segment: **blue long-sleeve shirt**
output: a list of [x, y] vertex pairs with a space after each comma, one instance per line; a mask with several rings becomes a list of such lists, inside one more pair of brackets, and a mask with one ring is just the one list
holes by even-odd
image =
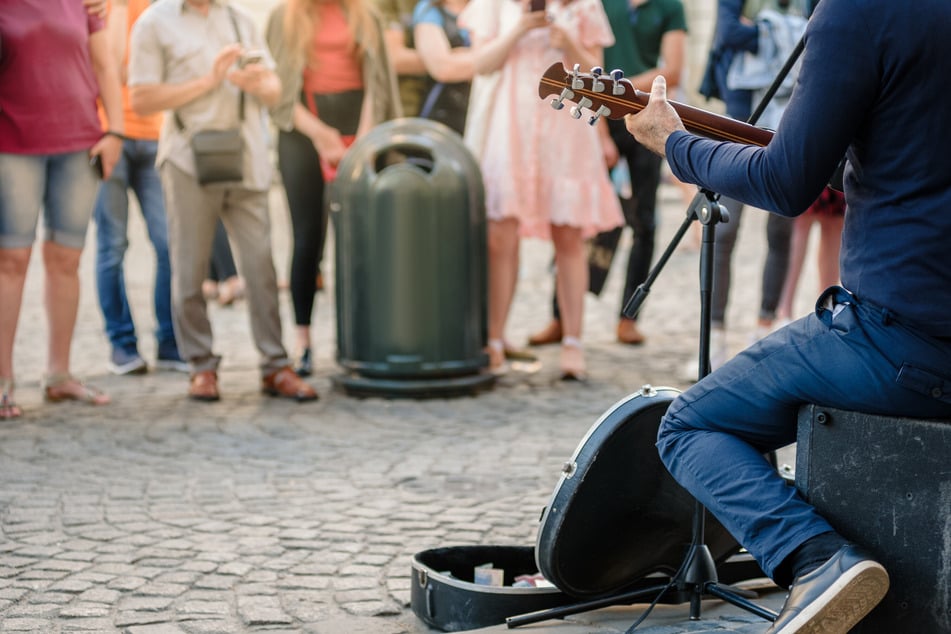
[[799, 215], [814, 201], [829, 180], [842, 156], [846, 154], [845, 191], [848, 207], [843, 234], [841, 269], [842, 284], [857, 295], [888, 309], [899, 318], [929, 334], [951, 338], [951, 86], [945, 70], [951, 57], [951, 3], [946, 0], [918, 0], [912, 4], [883, 0], [821, 0], [807, 28], [801, 73], [774, 138], [765, 149], [713, 141], [680, 131], [673, 133], [665, 144], [668, 160], [677, 177], [755, 206], [785, 215]]

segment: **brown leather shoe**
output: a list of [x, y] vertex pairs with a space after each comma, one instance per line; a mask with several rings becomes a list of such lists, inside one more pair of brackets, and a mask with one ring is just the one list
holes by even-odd
[[530, 336], [527, 343], [531, 346], [539, 346], [551, 344], [560, 343], [563, 337], [562, 326], [560, 320], [554, 319], [540, 331]]
[[300, 402], [316, 400], [318, 396], [315, 390], [298, 376], [291, 366], [286, 366], [268, 375], [262, 379], [262, 392], [271, 396], [289, 398]]
[[645, 336], [639, 331], [636, 320], [623, 318], [618, 322], [617, 333], [617, 341], [629, 345], [637, 345], [642, 344], [645, 340]]
[[218, 388], [216, 372], [212, 370], [205, 370], [191, 374], [188, 397], [193, 400], [208, 402], [217, 401], [220, 399]]

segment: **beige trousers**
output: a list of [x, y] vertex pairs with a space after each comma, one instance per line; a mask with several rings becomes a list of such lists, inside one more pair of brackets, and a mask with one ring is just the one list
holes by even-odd
[[168, 220], [169, 253], [172, 272], [172, 296], [173, 322], [181, 356], [191, 364], [193, 372], [217, 369], [221, 358], [213, 352], [213, 335], [201, 286], [207, 275], [217, 219], [221, 218], [232, 245], [239, 274], [244, 278], [252, 337], [259, 352], [262, 375], [266, 375], [290, 363], [283, 344], [277, 285], [271, 247], [267, 192], [226, 185], [200, 186], [195, 178], [166, 161], [160, 169]]

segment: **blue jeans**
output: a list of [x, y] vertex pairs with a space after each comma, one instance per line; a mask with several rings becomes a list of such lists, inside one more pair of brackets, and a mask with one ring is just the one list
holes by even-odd
[[42, 214], [44, 229], [44, 239], [68, 248], [83, 249], [98, 181], [94, 169], [90, 166], [88, 152], [84, 151], [47, 155], [25, 155], [0, 153], [0, 249], [26, 248], [32, 246], [36, 238], [36, 230]]
[[755, 558], [769, 577], [791, 552], [809, 538], [833, 528], [782, 479], [763, 455], [796, 441], [798, 408], [807, 403], [872, 414], [918, 418], [951, 418], [951, 338], [941, 339], [926, 335], [903, 322], [890, 311], [861, 300], [839, 286], [825, 290], [813, 313], [766, 337], [684, 392], [672, 403], [661, 424], [657, 444], [661, 458], [676, 480], [704, 504]]
[[135, 352], [137, 343], [135, 328], [126, 293], [123, 266], [124, 255], [129, 245], [127, 236], [129, 203], [128, 190], [132, 189], [139, 203], [156, 257], [154, 293], [154, 307], [157, 326], [156, 336], [160, 348], [170, 347], [174, 350], [175, 338], [172, 322], [170, 297], [171, 275], [169, 259], [167, 220], [160, 180], [155, 165], [157, 142], [146, 140], [128, 140], [123, 143], [122, 154], [109, 180], [103, 182], [99, 189], [94, 212], [97, 228], [97, 246], [96, 269], [99, 302], [105, 321], [106, 332], [113, 347]]

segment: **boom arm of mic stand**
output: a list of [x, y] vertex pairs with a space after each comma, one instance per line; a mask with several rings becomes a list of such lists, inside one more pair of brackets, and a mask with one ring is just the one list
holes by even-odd
[[712, 214], [712, 205], [717, 205], [716, 221], [727, 221], [726, 214], [716, 202], [717, 196], [711, 192], [701, 189], [694, 197], [687, 209], [686, 216], [676, 232], [673, 238], [650, 271], [645, 281], [640, 284], [624, 306], [622, 313], [627, 318], [635, 318], [647, 297], [654, 282], [678, 246], [694, 220], [699, 220], [704, 224], [710, 222]]

